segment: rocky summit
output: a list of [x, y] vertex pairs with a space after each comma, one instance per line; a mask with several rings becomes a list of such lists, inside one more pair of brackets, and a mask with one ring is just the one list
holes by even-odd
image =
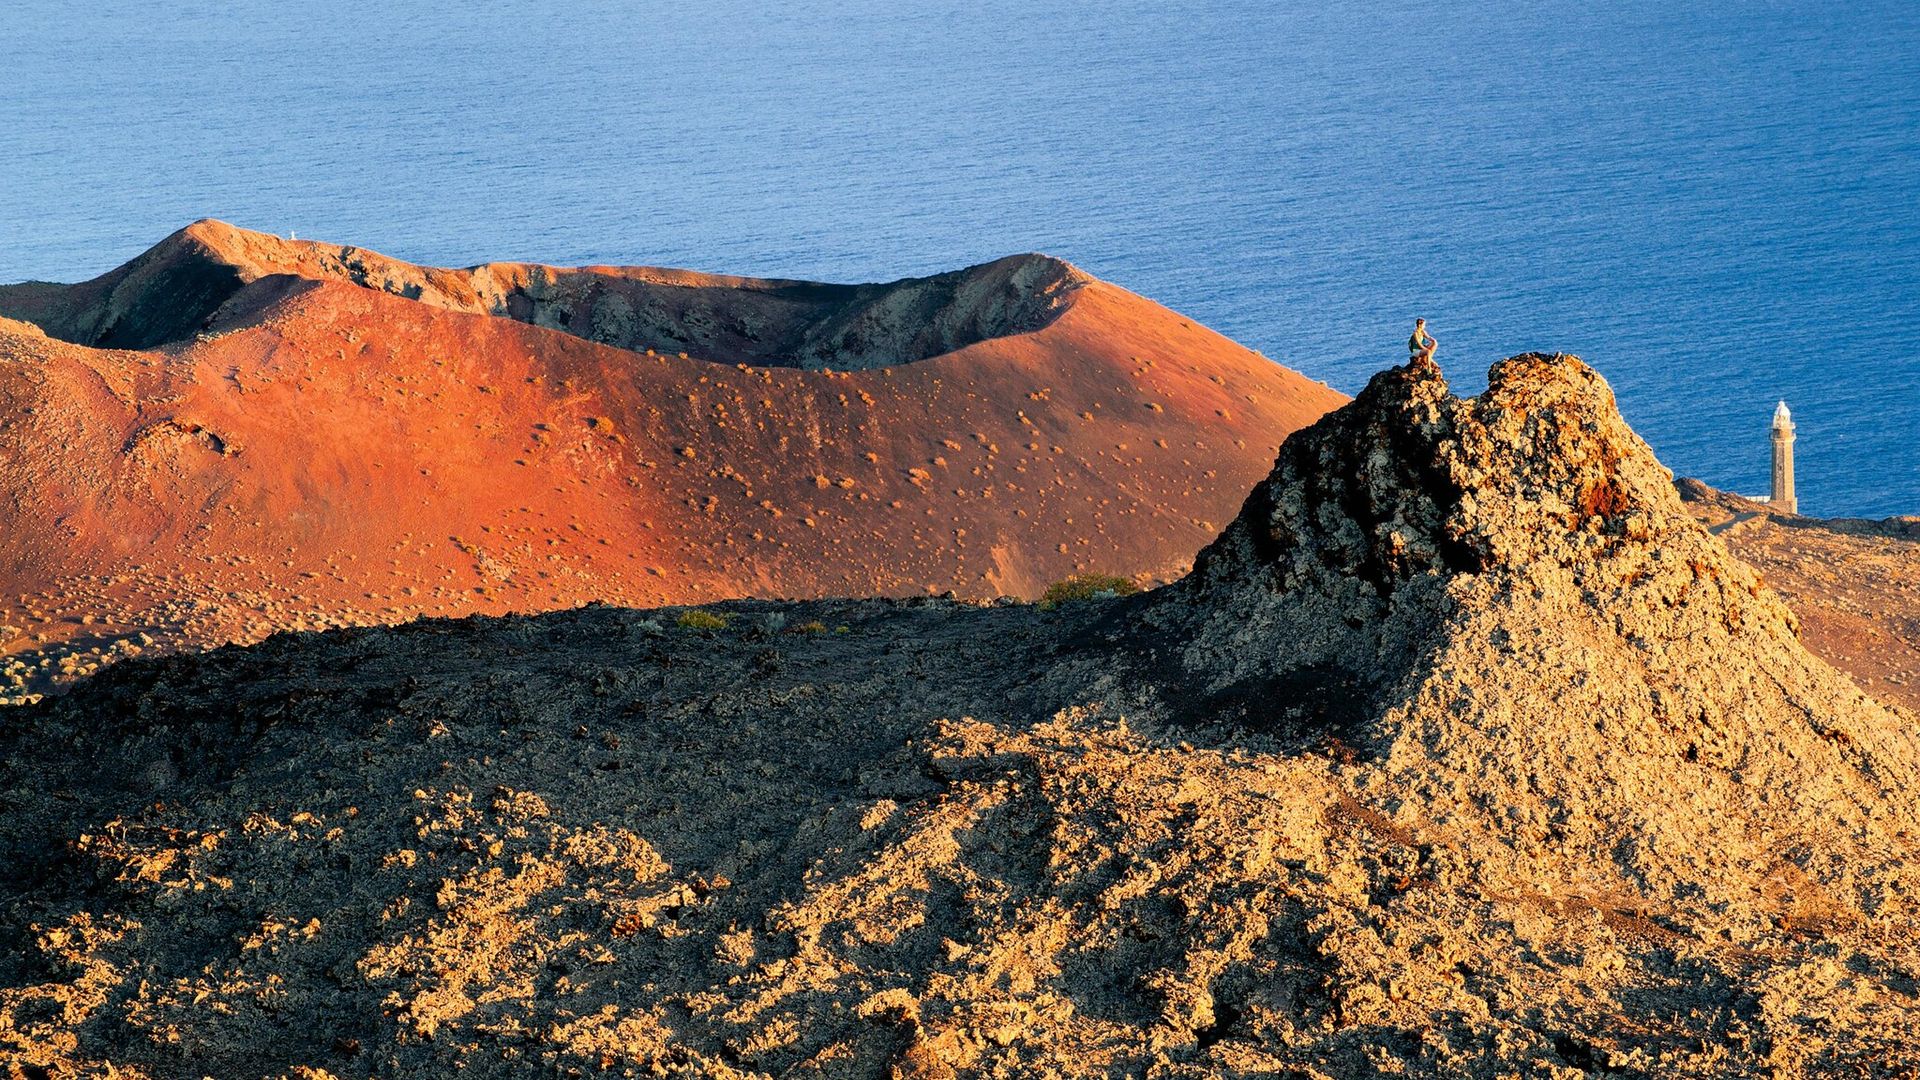
[[1431, 365], [1396, 369], [1282, 446], [1276, 466], [1184, 581], [1137, 597], [976, 607], [935, 600], [727, 604], [700, 611], [605, 609], [279, 636], [252, 648], [121, 664], [0, 724], [0, 855], [19, 870], [0, 886], [0, 1050], [20, 1076], [272, 1077], [673, 1075], [711, 1077], [1902, 1076], [1919, 1070], [1920, 745], [1910, 715], [1874, 701], [1802, 647], [1782, 602], [1682, 506], [1668, 474], [1621, 420], [1604, 380], [1574, 357], [1527, 355], [1494, 366], [1484, 395], [1459, 399]]

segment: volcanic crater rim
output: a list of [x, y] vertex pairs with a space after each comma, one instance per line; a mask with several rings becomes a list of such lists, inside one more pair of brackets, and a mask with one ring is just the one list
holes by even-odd
[[915, 363], [992, 340], [1041, 331], [1066, 311], [1074, 291], [1096, 280], [1063, 260], [1036, 253], [1012, 255], [954, 271], [877, 283], [849, 284], [733, 276], [651, 266], [556, 266], [522, 262], [491, 262], [458, 269], [418, 266], [357, 246], [288, 239], [203, 218], [123, 265], [89, 281], [71, 285], [36, 282], [0, 286], [0, 315], [36, 324], [49, 336], [88, 347], [142, 349], [183, 341], [210, 328], [231, 327], [284, 295], [284, 288], [259, 284], [271, 278], [343, 282], [437, 307], [543, 327], [627, 351], [660, 353], [728, 364], [820, 370], [864, 370]]

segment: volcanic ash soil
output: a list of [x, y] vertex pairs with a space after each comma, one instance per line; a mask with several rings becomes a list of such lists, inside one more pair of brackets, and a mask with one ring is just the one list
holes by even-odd
[[1524, 356], [1496, 365], [1480, 398], [1457, 399], [1430, 366], [1382, 373], [1356, 401], [1286, 442], [1275, 468], [1186, 581], [1142, 596], [1048, 608], [920, 601], [723, 605], [713, 620], [613, 609], [278, 637], [253, 648], [119, 665], [62, 698], [11, 712], [0, 734], [0, 852], [17, 870], [0, 889], [0, 1050], [30, 1076], [1287, 1076], [1896, 1076], [1915, 1072], [1920, 753], [1911, 716], [1876, 703], [1800, 646], [1790, 612], [1689, 513], [1596, 374], [1571, 357]]

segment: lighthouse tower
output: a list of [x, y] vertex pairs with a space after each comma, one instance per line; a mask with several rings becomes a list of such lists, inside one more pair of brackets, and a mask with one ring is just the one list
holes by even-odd
[[1795, 437], [1795, 428], [1787, 404], [1782, 399], [1777, 406], [1771, 425], [1772, 449], [1772, 484], [1769, 505], [1790, 514], [1797, 514], [1797, 502], [1794, 483], [1793, 444]]

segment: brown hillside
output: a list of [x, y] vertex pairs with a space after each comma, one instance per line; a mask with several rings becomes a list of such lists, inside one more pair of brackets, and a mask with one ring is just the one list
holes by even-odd
[[1799, 618], [1801, 635], [1808, 647], [1876, 696], [1920, 713], [1920, 518], [1904, 517], [1881, 520], [1812, 518], [1785, 513], [1689, 479], [1678, 484], [1689, 511], [1777, 590]]
[[[647, 606], [749, 596], [901, 595], [951, 591], [962, 597], [1029, 596], [1077, 570], [1172, 577], [1227, 518], [1287, 434], [1341, 401], [1341, 396], [1137, 296], [1036, 256], [896, 286], [808, 286], [657, 271], [423, 270], [350, 249], [292, 243], [202, 222], [114, 273], [80, 287], [16, 286], [0, 303], [42, 324], [0, 323], [0, 492], [11, 523], [0, 543], [0, 648], [37, 655], [10, 677], [34, 685], [143, 645], [250, 640], [276, 629], [408, 620], [416, 615], [550, 610], [595, 600]], [[597, 297], [589, 323], [627, 286], [696, 295], [657, 324], [713, 344], [719, 358], [747, 357], [745, 326], [765, 342], [803, 341], [788, 365], [842, 357], [868, 365], [854, 372], [718, 363], [688, 350], [636, 352], [487, 313], [462, 282], [556, 278]], [[805, 292], [838, 298], [791, 325], [756, 319]], [[874, 348], [891, 341], [913, 362], [874, 367]], [[60, 339], [139, 343], [140, 351], [94, 348]], [[967, 343], [920, 359], [933, 339]]]

